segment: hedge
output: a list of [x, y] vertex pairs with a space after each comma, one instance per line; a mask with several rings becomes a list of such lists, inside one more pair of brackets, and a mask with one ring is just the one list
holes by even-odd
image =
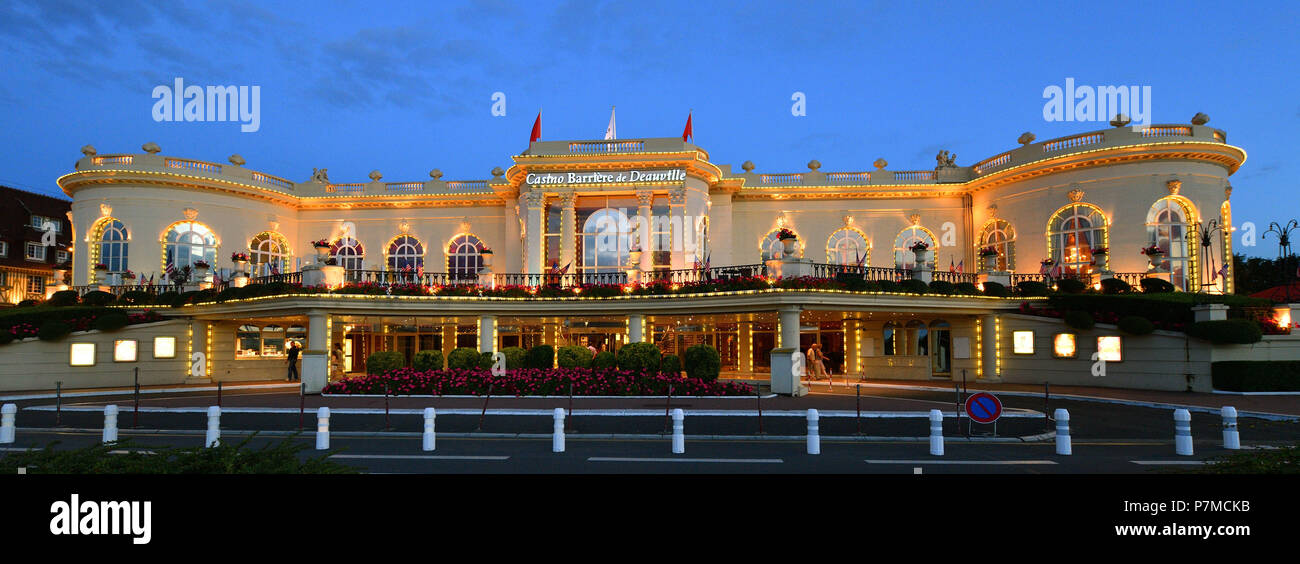
[[937, 280], [930, 282], [928, 290], [931, 293], [948, 295], [954, 293], [954, 285], [946, 281]]
[[923, 281], [915, 279], [909, 279], [898, 283], [899, 288], [904, 292], [919, 294], [926, 294], [929, 290], [929, 286]]
[[539, 345], [529, 349], [525, 363], [527, 368], [548, 369], [554, 367], [555, 356], [555, 352], [553, 347], [549, 345]]
[[1005, 297], [1009, 294], [1005, 285], [997, 282], [983, 282], [983, 291], [985, 295], [996, 297]]
[[466, 347], [460, 347], [453, 350], [447, 357], [448, 369], [472, 369], [478, 367], [480, 355], [479, 351], [475, 349]]
[[1188, 327], [1186, 332], [1190, 336], [1206, 340], [1218, 344], [1249, 344], [1259, 342], [1262, 338], [1262, 330], [1256, 321], [1243, 319], [1229, 319], [1223, 320], [1205, 321], [1194, 323]]
[[961, 282], [954, 285], [954, 292], [961, 295], [980, 295], [980, 290], [975, 284], [968, 282]]
[[1300, 391], [1300, 361], [1225, 361], [1211, 363], [1213, 388], [1217, 390], [1246, 392]]
[[73, 331], [72, 325], [62, 320], [55, 319], [44, 322], [40, 327], [38, 331], [38, 337], [42, 340], [58, 340], [63, 338]]
[[556, 361], [559, 368], [589, 368], [594, 355], [591, 350], [586, 347], [574, 345], [560, 347], [556, 352]]
[[494, 353], [489, 351], [490, 352], [480, 352], [478, 357], [477, 368], [489, 370], [494, 366]]
[[1070, 311], [1065, 314], [1063, 319], [1065, 324], [1070, 327], [1079, 330], [1091, 330], [1095, 325], [1095, 321], [1092, 315], [1084, 311]]
[[614, 353], [607, 351], [601, 351], [593, 358], [592, 365], [593, 369], [608, 369], [617, 367], [616, 357]]
[[1151, 334], [1155, 329], [1154, 324], [1149, 320], [1145, 318], [1137, 316], [1125, 316], [1118, 321], [1117, 326], [1121, 332], [1137, 336]]
[[506, 357], [506, 363], [507, 369], [517, 369], [524, 368], [526, 364], [527, 350], [520, 347], [507, 347], [500, 350]]
[[623, 346], [618, 352], [616, 359], [618, 368], [623, 370], [636, 371], [657, 371], [660, 366], [662, 354], [657, 346], [651, 343], [640, 342], [642, 343], [633, 343]]
[[81, 302], [86, 305], [91, 306], [104, 306], [112, 303], [116, 300], [116, 296], [112, 293], [95, 290], [87, 293], [81, 297]]
[[119, 310], [112, 310], [104, 313], [95, 319], [93, 323], [93, 328], [102, 331], [116, 331], [126, 326], [129, 322], [127, 314]]
[[676, 355], [668, 354], [661, 357], [660, 370], [661, 372], [674, 375], [680, 375], [682, 368], [680, 359]]
[[441, 350], [421, 350], [414, 355], [413, 362], [413, 368], [418, 371], [435, 370], [441, 370], [444, 366], [444, 358]]
[[55, 291], [43, 305], [58, 307], [76, 305], [81, 300], [77, 292], [73, 290]]
[[721, 367], [720, 353], [712, 346], [705, 344], [698, 344], [687, 348], [683, 356], [684, 366], [688, 377], [700, 379], [704, 381], [713, 381], [717, 380]]
[[155, 296], [148, 292], [137, 290], [131, 290], [123, 293], [118, 299], [120, 303], [128, 305], [141, 305], [153, 303]]
[[1140, 283], [1144, 293], [1171, 293], [1175, 291], [1175, 287], [1170, 282], [1156, 278], [1143, 278]]
[[1035, 281], [1023, 281], [1015, 285], [1021, 296], [1030, 297], [1040, 297], [1049, 295], [1049, 288], [1046, 283]]
[[1080, 280], [1069, 278], [1065, 278], [1057, 281], [1056, 285], [1059, 292], [1071, 294], [1076, 294], [1081, 293], [1087, 289], [1088, 285]]
[[1127, 294], [1133, 291], [1132, 286], [1123, 280], [1116, 278], [1107, 278], [1100, 281], [1102, 294]]
[[898, 282], [890, 280], [879, 280], [877, 283], [878, 291], [890, 293], [896, 293], [901, 291], [901, 287]]
[[401, 353], [393, 351], [374, 352], [366, 358], [366, 370], [368, 374], [382, 374], [392, 370], [403, 368], [405, 365], [405, 358]]

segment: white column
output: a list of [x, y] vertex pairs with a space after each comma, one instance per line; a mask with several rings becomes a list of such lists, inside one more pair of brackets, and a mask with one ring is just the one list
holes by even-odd
[[686, 205], [686, 190], [684, 185], [670, 190], [669, 194], [670, 202], [671, 248], [671, 268], [675, 270], [690, 268], [694, 265], [687, 257], [684, 239], [684, 230], [694, 228], [688, 224], [685, 217]]
[[478, 335], [479, 347], [480, 352], [494, 352], [496, 347], [497, 319], [496, 315], [484, 315], [479, 317], [479, 331]]
[[780, 341], [778, 347], [784, 349], [800, 350], [800, 308], [797, 306], [788, 306], [779, 310], [779, 322], [778, 329]]
[[799, 324], [800, 310], [798, 306], [786, 306], [779, 310], [778, 334], [780, 341], [778, 347], [769, 352], [770, 360], [770, 384], [772, 393], [795, 396], [801, 396], [807, 394], [807, 388], [801, 384], [798, 372], [795, 368], [796, 359], [795, 355], [800, 354], [799, 347]]
[[628, 314], [628, 329], [629, 343], [637, 343], [644, 342], [644, 326], [645, 320], [643, 314]]
[[576, 259], [576, 238], [577, 234], [575, 206], [576, 202], [576, 196], [573, 191], [560, 194], [559, 202], [562, 207], [561, 216], [560, 255], [559, 261], [561, 269], [566, 265], [571, 265], [569, 272], [576, 272], [577, 266]]
[[980, 342], [983, 350], [981, 355], [982, 371], [982, 381], [997, 382], [1001, 381], [997, 366], [997, 352], [998, 348], [996, 327], [998, 319], [993, 315], [986, 315], [981, 318], [981, 329]]
[[542, 215], [544, 210], [545, 196], [540, 192], [532, 192], [521, 198], [524, 207], [526, 237], [525, 246], [526, 262], [524, 266], [524, 272], [531, 274], [540, 274], [544, 272], [544, 248], [545, 228]]
[[328, 313], [317, 310], [308, 311], [308, 323], [307, 346], [303, 352], [300, 370], [300, 375], [304, 393], [314, 394], [322, 391], [327, 382], [328, 370], [328, 357], [327, 342], [329, 336], [327, 326]]
[[639, 267], [642, 272], [648, 272], [653, 270], [653, 249], [651, 235], [653, 224], [652, 205], [654, 192], [647, 190], [637, 192], [638, 206], [637, 214], [640, 219], [639, 232], [641, 253]]

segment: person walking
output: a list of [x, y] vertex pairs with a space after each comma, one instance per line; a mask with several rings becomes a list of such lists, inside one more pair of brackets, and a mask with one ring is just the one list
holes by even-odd
[[300, 345], [295, 341], [291, 341], [290, 346], [287, 352], [288, 364], [288, 381], [292, 381], [299, 380], [299, 375], [296, 363], [300, 354]]
[[822, 365], [821, 360], [819, 345], [815, 343], [808, 348], [806, 353], [807, 375], [809, 380], [816, 380], [820, 378]]

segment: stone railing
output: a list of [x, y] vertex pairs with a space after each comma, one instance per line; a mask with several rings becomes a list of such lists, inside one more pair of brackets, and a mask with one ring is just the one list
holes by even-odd
[[[678, 136], [668, 138], [649, 138], [605, 140], [555, 141], [539, 141], [531, 143], [529, 149], [522, 154], [528, 156], [544, 155], [549, 156], [593, 154], [608, 154], [629, 153], [703, 151], [692, 144], [683, 141]], [[704, 159], [707, 160], [707, 152]]]

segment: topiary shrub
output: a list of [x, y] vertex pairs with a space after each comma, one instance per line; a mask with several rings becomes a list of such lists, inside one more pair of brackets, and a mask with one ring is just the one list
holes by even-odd
[[664, 373], [679, 376], [681, 373], [681, 364], [680, 359], [675, 355], [669, 354], [662, 356], [660, 364], [660, 371]]
[[118, 298], [118, 302], [127, 305], [144, 305], [152, 303], [155, 296], [147, 292], [135, 290], [125, 292], [120, 296]]
[[1170, 282], [1156, 278], [1143, 278], [1140, 283], [1144, 293], [1170, 293], [1175, 291], [1174, 287]]
[[617, 367], [616, 357], [614, 353], [607, 351], [601, 351], [593, 358], [592, 367], [596, 369], [612, 369]]
[[75, 305], [81, 300], [76, 290], [64, 290], [55, 292], [46, 300], [45, 305], [59, 307]]
[[877, 281], [878, 291], [888, 293], [897, 293], [901, 291], [901, 287], [897, 282], [890, 280], [881, 280]]
[[72, 325], [62, 320], [52, 319], [43, 323], [38, 330], [37, 336], [42, 340], [58, 340], [63, 338], [72, 332]]
[[493, 352], [480, 352], [479, 355], [476, 367], [480, 369], [489, 370], [493, 367], [495, 361]]
[[527, 350], [520, 347], [507, 347], [500, 350], [506, 357], [506, 367], [509, 369], [517, 369], [524, 368], [526, 364], [527, 354]]
[[1078, 294], [1084, 292], [1088, 287], [1088, 285], [1082, 281], [1070, 278], [1064, 278], [1056, 281], [1056, 288], [1058, 292], [1073, 294]]
[[687, 348], [683, 356], [684, 367], [689, 377], [711, 382], [717, 380], [721, 367], [720, 353], [712, 346], [705, 344], [698, 344]]
[[476, 349], [465, 347], [460, 347], [453, 350], [447, 357], [448, 369], [472, 369], [477, 368], [479, 364], [480, 354]]
[[118, 298], [113, 294], [108, 292], [98, 291], [91, 291], [81, 297], [81, 303], [90, 306], [104, 306], [114, 302]]
[[1065, 324], [1072, 328], [1080, 330], [1087, 330], [1092, 329], [1095, 325], [1095, 321], [1090, 313], [1083, 311], [1070, 311], [1065, 314], [1063, 319]]
[[1188, 327], [1186, 332], [1190, 336], [1206, 340], [1218, 344], [1249, 344], [1259, 342], [1262, 338], [1262, 330], [1256, 321], [1243, 319], [1230, 319], [1226, 320], [1203, 321], [1194, 323]]
[[154, 303], [161, 306], [167, 306], [169, 307], [177, 305], [180, 299], [180, 293], [173, 291], [167, 291], [158, 295], [155, 299]]
[[1127, 316], [1120, 319], [1117, 323], [1117, 327], [1123, 332], [1128, 334], [1137, 336], [1151, 334], [1155, 329], [1154, 324], [1149, 320], [1145, 318], [1137, 316]]
[[553, 347], [549, 345], [539, 345], [529, 349], [526, 360], [526, 368], [549, 369], [554, 368], [555, 351]]
[[981, 292], [975, 284], [968, 282], [961, 282], [954, 285], [954, 293], [961, 295], [977, 295]]
[[920, 280], [910, 279], [899, 282], [899, 287], [903, 292], [919, 294], [924, 294], [928, 292], [929, 288], [927, 284]]
[[637, 371], [655, 371], [659, 369], [662, 358], [662, 354], [657, 346], [651, 343], [630, 343], [621, 348], [616, 356], [617, 367], [622, 370]]
[[561, 368], [589, 368], [594, 355], [591, 350], [582, 346], [570, 345], [560, 347], [556, 352], [556, 359], [557, 365]]
[[106, 312], [95, 318], [92, 328], [102, 331], [115, 331], [127, 326], [129, 322], [127, 314], [123, 311], [114, 310]]
[[931, 282], [930, 283], [928, 289], [930, 293], [949, 295], [954, 293], [954, 286], [951, 282], [936, 280]]
[[1101, 279], [1101, 289], [1102, 293], [1111, 295], [1118, 294], [1127, 294], [1133, 291], [1132, 286], [1123, 280], [1116, 278]]
[[1047, 296], [1050, 290], [1046, 283], [1035, 281], [1024, 281], [1017, 284], [1016, 287], [1021, 296], [1030, 297], [1040, 297]]
[[370, 354], [366, 360], [366, 370], [367, 374], [383, 374], [389, 371], [399, 369], [405, 367], [405, 358], [401, 353], [393, 351], [382, 351]]
[[414, 355], [412, 364], [414, 369], [418, 371], [441, 370], [444, 368], [444, 358], [441, 350], [423, 350], [418, 352]]
[[1005, 285], [997, 282], [983, 282], [983, 292], [986, 296], [1001, 297], [1007, 297], [1009, 294], [1008, 290]]
[[26, 299], [22, 300], [16, 304], [16, 307], [31, 307], [42, 303], [38, 300], [32, 299]]

